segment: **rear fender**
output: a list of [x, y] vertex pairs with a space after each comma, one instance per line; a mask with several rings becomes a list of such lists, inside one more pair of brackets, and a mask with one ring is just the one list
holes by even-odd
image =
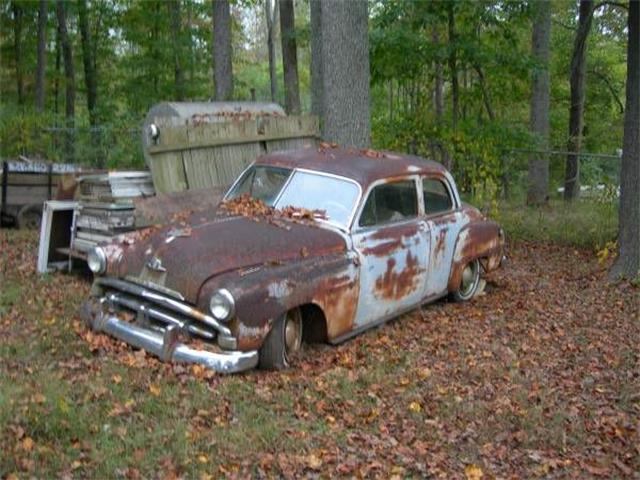
[[478, 220], [470, 223], [461, 229], [457, 239], [453, 257], [451, 271], [448, 284], [448, 292], [456, 291], [460, 285], [464, 268], [471, 261], [479, 258], [485, 271], [490, 271], [498, 267], [502, 256], [504, 241], [502, 230], [496, 222], [488, 220]]

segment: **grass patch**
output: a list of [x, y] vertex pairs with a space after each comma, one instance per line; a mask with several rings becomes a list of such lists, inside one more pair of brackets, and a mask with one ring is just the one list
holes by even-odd
[[581, 200], [568, 204], [561, 200], [552, 200], [549, 205], [541, 208], [528, 207], [524, 205], [504, 202], [499, 205], [498, 219], [510, 239], [550, 243], [588, 248], [598, 250], [602, 248], [609, 242], [615, 240], [617, 235], [618, 221], [617, 205], [610, 203], [604, 203], [588, 200]]

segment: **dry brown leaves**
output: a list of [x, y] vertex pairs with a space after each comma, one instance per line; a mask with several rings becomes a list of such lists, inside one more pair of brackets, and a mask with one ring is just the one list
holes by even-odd
[[[638, 288], [628, 283], [610, 284], [592, 252], [551, 245], [521, 244], [512, 248], [509, 267], [489, 276], [486, 294], [467, 304], [436, 303], [337, 346], [309, 345], [293, 370], [281, 372], [254, 372], [232, 377], [221, 376], [199, 366], [167, 364], [105, 336], [91, 334], [64, 305], [79, 304], [88, 292], [88, 283], [74, 277], [58, 275], [51, 281], [36, 281], [35, 266], [36, 240], [32, 237], [0, 234], [0, 281], [20, 282], [24, 290], [19, 300], [5, 307], [0, 323], [3, 345], [26, 346], [23, 352], [2, 357], [0, 376], [24, 389], [24, 394], [7, 404], [11, 414], [6, 425], [0, 425], [0, 471], [9, 478], [36, 476], [92, 477], [102, 459], [90, 448], [96, 431], [62, 445], [48, 437], [42, 426], [49, 408], [74, 410], [85, 404], [100, 406], [103, 416], [94, 420], [99, 429], [106, 423], [120, 422], [113, 434], [123, 441], [130, 441], [132, 432], [153, 432], [162, 415], [143, 416], [146, 399], [163, 402], [155, 412], [181, 410], [188, 427], [183, 440], [189, 463], [182, 463], [170, 454], [154, 459], [155, 471], [137, 462], [111, 473], [127, 478], [148, 478], [158, 476], [216, 478], [334, 476], [399, 478], [411, 477], [464, 478], [633, 478], [640, 469], [640, 333]], [[46, 375], [78, 395], [63, 400], [50, 396], [33, 377]], [[269, 442], [255, 434], [256, 425], [247, 419], [259, 419], [270, 428], [282, 428]], [[210, 395], [203, 404], [194, 405], [194, 383]], [[247, 442], [230, 441], [229, 432], [246, 432]], [[145, 446], [137, 446], [132, 459], [150, 456]], [[103, 372], [111, 358], [120, 370]], [[247, 418], [241, 410], [249, 407], [257, 409]]]
[[304, 223], [312, 223], [317, 220], [323, 219], [327, 219], [325, 211], [317, 210], [311, 210], [289, 206], [279, 209], [266, 205], [263, 201], [253, 198], [247, 194], [243, 194], [233, 199], [227, 200], [220, 204], [220, 211], [227, 213], [229, 215], [238, 215], [252, 218], [257, 220], [264, 219], [268, 221], [275, 221], [283, 219], [297, 221]]

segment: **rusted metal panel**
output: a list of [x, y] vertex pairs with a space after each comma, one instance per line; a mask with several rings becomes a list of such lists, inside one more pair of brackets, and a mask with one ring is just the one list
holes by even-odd
[[369, 229], [352, 234], [354, 248], [358, 253], [361, 270], [360, 281], [360, 293], [355, 323], [358, 328], [378, 320], [396, 310], [400, 310], [410, 305], [418, 303], [424, 294], [428, 263], [430, 238], [424, 221], [420, 217], [408, 222]]
[[475, 220], [468, 223], [459, 233], [453, 258], [451, 267], [451, 271], [448, 283], [448, 289], [452, 291], [456, 290], [460, 284], [464, 267], [472, 260], [477, 258], [484, 259], [483, 267], [488, 271], [498, 267], [503, 254], [504, 240], [501, 234], [499, 225], [495, 222], [487, 220]]
[[277, 152], [263, 156], [257, 160], [257, 164], [274, 165], [289, 168], [303, 168], [325, 172], [350, 178], [357, 181], [365, 191], [371, 183], [381, 179], [390, 179], [409, 174], [437, 174], [444, 175], [446, 171], [441, 164], [415, 156], [386, 152], [378, 152], [371, 150], [341, 149], [324, 143], [318, 149], [303, 149], [295, 151]]

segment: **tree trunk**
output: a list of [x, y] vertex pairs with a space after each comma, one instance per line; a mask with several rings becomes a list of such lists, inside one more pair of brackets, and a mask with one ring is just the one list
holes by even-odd
[[41, 113], [44, 111], [45, 89], [46, 52], [47, 11], [48, 4], [48, 0], [40, 0], [39, 5], [37, 29], [37, 57], [36, 80], [35, 94], [36, 102], [36, 110]]
[[285, 109], [288, 114], [298, 115], [301, 112], [300, 101], [298, 71], [297, 52], [297, 44], [295, 34], [295, 22], [294, 5], [293, 0], [279, 0], [280, 17], [281, 43], [283, 62], [285, 105]]
[[593, 17], [593, 0], [580, 0], [578, 27], [576, 32], [571, 63], [570, 84], [570, 107], [568, 151], [576, 153], [568, 154], [566, 161], [565, 174], [564, 196], [565, 200], [573, 200], [579, 196], [580, 182], [579, 153], [581, 149], [583, 129], [583, 119], [586, 83], [586, 62], [587, 40]]
[[312, 104], [314, 113], [320, 116], [322, 136], [326, 141], [335, 142], [347, 147], [367, 147], [370, 143], [370, 81], [368, 31], [368, 0], [353, 0], [342, 2], [334, 2], [330, 0], [311, 0], [312, 94]]
[[231, 100], [233, 94], [232, 48], [230, 4], [228, 0], [212, 0], [213, 34], [213, 55], [214, 71], [215, 99], [219, 101]]
[[16, 77], [17, 97], [18, 104], [22, 105], [24, 100], [23, 91], [22, 60], [22, 23], [23, 13], [22, 6], [15, 0], [12, 3], [14, 34], [14, 46], [15, 68]]
[[85, 84], [87, 92], [87, 106], [89, 114], [89, 120], [91, 128], [92, 145], [95, 153], [95, 163], [98, 168], [104, 168], [104, 156], [101, 147], [102, 141], [99, 129], [99, 123], [97, 107], [97, 97], [98, 93], [97, 78], [96, 60], [94, 56], [93, 42], [89, 28], [86, 0], [80, 0], [77, 4], [78, 10], [79, 28], [81, 35]]
[[61, 49], [60, 30], [57, 26], [56, 31], [55, 68], [54, 82], [54, 110], [56, 126], [57, 126], [58, 117], [59, 109], [59, 84], [61, 61]]
[[151, 32], [151, 41], [150, 54], [152, 61], [149, 67], [152, 80], [153, 90], [155, 97], [158, 97], [159, 93], [159, 84], [160, 80], [159, 75], [159, 67], [161, 56], [161, 48], [159, 44], [161, 35], [161, 28], [160, 24], [162, 12], [161, 5], [162, 7], [161, 1], [157, 0], [153, 3], [154, 10], [152, 20], [153, 20]]
[[276, 103], [277, 100], [277, 81], [276, 66], [275, 43], [275, 31], [276, 19], [278, 12], [278, 2], [274, 0], [264, 0], [265, 4], [265, 12], [267, 27], [267, 36], [268, 58], [269, 66], [270, 86], [271, 100]]
[[[544, 1], [533, 2], [534, 13], [532, 35], [532, 55], [536, 63], [532, 77], [532, 91], [530, 109], [530, 131], [536, 138], [536, 150], [544, 151], [549, 149], [549, 139], [550, 79], [549, 70], [550, 48], [551, 18], [551, 3]], [[547, 203], [548, 199], [549, 179], [549, 162], [547, 154], [534, 153], [529, 159], [527, 205], [541, 205]]]
[[56, 12], [59, 26], [65, 75], [65, 86], [66, 90], [65, 105], [66, 128], [67, 130], [65, 151], [66, 157], [66, 161], [73, 162], [74, 154], [74, 127], [75, 105], [75, 76], [72, 49], [66, 26], [66, 10], [64, 0], [57, 0], [56, 5]]
[[632, 0], [629, 4], [627, 61], [626, 101], [624, 124], [623, 149], [621, 165], [620, 184], [619, 233], [618, 237], [619, 255], [610, 273], [611, 278], [620, 278], [637, 279], [640, 275], [640, 1]]
[[488, 116], [491, 121], [495, 121], [495, 115], [492, 107], [490, 98], [489, 93], [486, 87], [485, 79], [484, 74], [482, 70], [479, 65], [474, 65], [474, 69], [477, 73], [479, 85], [481, 90], [483, 101], [484, 106]]
[[185, 97], [184, 91], [185, 87], [183, 70], [181, 64], [182, 55], [181, 16], [181, 0], [172, 0], [168, 3], [170, 15], [170, 19], [174, 58], [174, 96], [176, 101], [183, 101]]
[[[444, 86], [442, 63], [436, 59], [434, 67], [435, 76], [434, 93], [434, 102], [435, 114], [437, 123], [441, 123], [444, 116], [444, 105], [443, 84]], [[437, 28], [435, 26], [432, 31], [432, 42], [435, 47], [439, 49], [439, 36]]]
[[455, 25], [455, 5], [453, 2], [449, 2], [448, 7], [448, 38], [450, 51], [448, 60], [452, 87], [452, 125], [454, 130], [456, 129], [459, 115], [459, 88], [457, 66], [457, 53]]

